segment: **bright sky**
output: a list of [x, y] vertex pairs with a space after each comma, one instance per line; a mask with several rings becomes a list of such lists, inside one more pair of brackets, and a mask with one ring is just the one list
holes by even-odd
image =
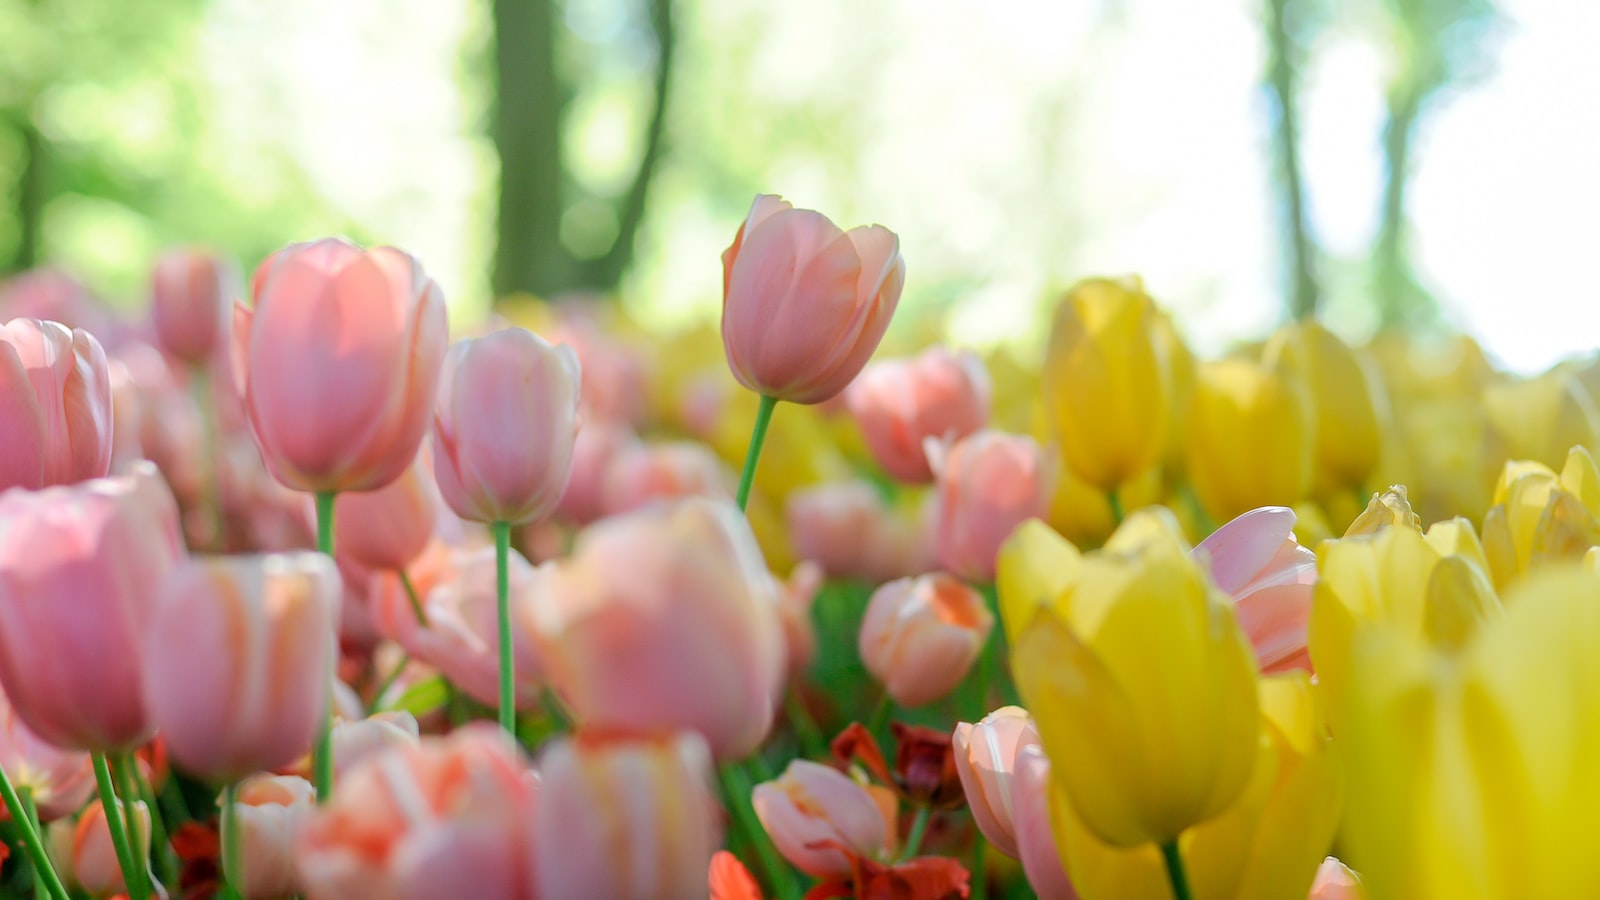
[[[891, 0], [865, 7], [856, 0], [685, 0], [687, 27], [722, 27], [754, 60], [747, 91], [778, 106], [815, 95], [840, 104], [861, 133], [844, 168], [789, 151], [772, 161], [770, 189], [852, 224], [877, 220], [899, 231], [910, 272], [906, 302], [956, 301], [955, 329], [967, 339], [1004, 338], [1026, 330], [1040, 298], [1085, 274], [1139, 272], [1204, 352], [1269, 329], [1279, 317], [1278, 260], [1259, 76], [1264, 62], [1255, 2], [1126, 0], [1113, 4], [1010, 0]], [[492, 165], [475, 130], [476, 109], [459, 94], [460, 46], [485, 28], [479, 4], [410, 0], [287, 1], [215, 0], [206, 43], [221, 101], [242, 144], [281, 143], [305, 164], [318, 189], [387, 240], [418, 252], [448, 292], [473, 305], [486, 299]], [[1420, 268], [1453, 317], [1510, 367], [1529, 371], [1600, 344], [1600, 307], [1579, 263], [1599, 241], [1600, 73], [1587, 42], [1600, 32], [1600, 2], [1502, 0], [1509, 21], [1492, 77], [1443, 105], [1422, 135], [1411, 208]], [[1378, 150], [1385, 62], [1381, 50], [1338, 31], [1323, 44], [1307, 79], [1305, 153], [1315, 229], [1330, 252], [1349, 258], [1364, 253], [1374, 232], [1381, 174]], [[720, 274], [717, 257], [738, 223], [697, 203], [692, 186], [647, 233], [639, 270], [626, 287], [667, 319], [716, 307]], [[1334, 326], [1358, 337], [1371, 325], [1340, 312], [1361, 285], [1334, 284]], [[267, 54], [260, 33], [286, 35]], [[680, 102], [716, 104], [716, 96], [680, 96]]]

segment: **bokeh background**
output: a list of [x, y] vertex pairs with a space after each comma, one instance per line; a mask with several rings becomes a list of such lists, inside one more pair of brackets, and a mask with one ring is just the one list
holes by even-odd
[[666, 326], [717, 311], [723, 250], [756, 191], [776, 192], [849, 225], [878, 221], [899, 231], [910, 272], [899, 329], [939, 320], [969, 343], [1036, 338], [1039, 311], [1079, 276], [1138, 272], [1202, 352], [1214, 352], [1311, 308], [1353, 341], [1385, 325], [1473, 331], [1502, 365], [1529, 372], [1596, 345], [1600, 321], [1587, 263], [1600, 238], [1600, 67], [1591, 63], [1600, 3], [1569, 0], [487, 0], [0, 0], [0, 271], [61, 264], [117, 305], [142, 304], [150, 259], [169, 243], [205, 242], [253, 264], [282, 243], [336, 232], [417, 252], [465, 319], [481, 314], [496, 296], [582, 292], [619, 299], [645, 321]]

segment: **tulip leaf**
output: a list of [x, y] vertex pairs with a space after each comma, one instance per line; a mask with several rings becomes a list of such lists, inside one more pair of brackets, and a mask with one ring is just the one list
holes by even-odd
[[399, 697], [393, 702], [385, 706], [387, 710], [408, 712], [415, 716], [420, 717], [445, 706], [449, 700], [449, 688], [443, 676], [433, 676], [413, 684]]

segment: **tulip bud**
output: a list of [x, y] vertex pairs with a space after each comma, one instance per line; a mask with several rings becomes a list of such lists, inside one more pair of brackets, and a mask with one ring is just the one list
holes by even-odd
[[413, 257], [390, 247], [364, 251], [337, 238], [287, 246], [263, 262], [253, 278], [254, 309], [235, 305], [232, 360], [236, 380], [265, 463], [277, 481], [303, 492], [361, 491], [377, 489], [399, 477], [414, 460], [428, 424], [448, 340], [448, 326], [442, 293]]
[[1344, 533], [1345, 537], [1375, 533], [1381, 528], [1390, 526], [1409, 527], [1421, 533], [1421, 519], [1413, 510], [1408, 500], [1406, 486], [1393, 484], [1388, 490], [1373, 494], [1366, 508], [1350, 525]]
[[434, 471], [445, 500], [460, 517], [476, 522], [523, 524], [547, 517], [561, 499], [570, 474], [577, 423], [580, 377], [578, 359], [570, 348], [551, 345], [527, 329], [513, 328], [456, 343], [446, 357], [433, 429], [435, 448]]
[[873, 593], [859, 631], [859, 651], [866, 668], [896, 702], [907, 707], [923, 706], [945, 696], [965, 678], [986, 642], [995, 620], [979, 593], [948, 574], [934, 574], [888, 582]]
[[224, 342], [229, 322], [227, 311], [242, 287], [238, 267], [225, 257], [199, 250], [170, 250], [157, 260], [151, 281], [151, 316], [156, 336], [163, 350], [175, 358], [191, 365], [200, 365], [211, 359]]
[[605, 490], [609, 470], [614, 461], [624, 456], [638, 442], [635, 433], [625, 425], [601, 421], [585, 422], [577, 434], [574, 445], [571, 473], [557, 510], [566, 519], [576, 524], [585, 525], [605, 515]]
[[990, 392], [989, 378], [981, 362], [970, 352], [955, 353], [936, 345], [917, 357], [869, 364], [844, 395], [876, 462], [891, 476], [907, 483], [927, 483], [933, 477], [924, 449], [925, 439], [956, 440], [984, 427], [988, 420]]
[[817, 562], [830, 577], [877, 583], [926, 571], [918, 562], [920, 548], [912, 524], [901, 520], [886, 504], [878, 490], [863, 480], [822, 484], [790, 493], [785, 506], [785, 519], [797, 556]]
[[897, 305], [906, 273], [896, 234], [880, 226], [859, 227], [844, 233], [823, 215], [812, 210], [796, 209], [776, 195], [758, 195], [745, 222], [724, 254], [723, 344], [733, 376], [745, 387], [761, 395], [800, 404], [815, 404], [837, 395], [856, 377], [881, 340]]
[[1359, 877], [1339, 860], [1330, 856], [1320, 866], [1314, 879], [1308, 900], [1364, 900], [1365, 894]]
[[1271, 338], [1263, 352], [1263, 365], [1306, 385], [1313, 414], [1313, 451], [1314, 485], [1319, 495], [1363, 487], [1377, 465], [1382, 451], [1386, 405], [1384, 396], [1364, 360], [1344, 342], [1321, 324], [1309, 320], [1284, 326]]
[[[29, 790], [42, 822], [48, 822], [75, 812], [83, 806], [96, 787], [90, 757], [87, 753], [58, 748], [40, 739], [17, 717], [4, 693], [0, 691], [0, 767], [18, 791]], [[0, 823], [9, 819], [9, 810], [0, 805]]]
[[1233, 600], [1236, 619], [1249, 637], [1262, 673], [1276, 673], [1298, 669], [1312, 671], [1307, 645], [1307, 626], [1316, 574], [1316, 555], [1299, 544], [1292, 530], [1297, 520], [1294, 511], [1283, 507], [1264, 507], [1249, 511], [1227, 523], [1199, 544], [1193, 555], [1209, 567], [1214, 583]]
[[821, 878], [852, 873], [851, 855], [882, 861], [888, 857], [895, 832], [892, 819], [866, 787], [833, 768], [806, 760], [793, 760], [779, 779], [756, 786], [751, 802], [765, 830], [786, 859], [802, 872]]
[[[222, 860], [228, 881], [246, 900], [276, 900], [296, 894], [302, 890], [296, 870], [293, 852], [299, 834], [315, 809], [315, 788], [302, 777], [257, 775], [240, 781], [235, 792], [236, 807], [231, 818], [225, 813], [222, 818], [222, 840], [225, 847], [230, 842], [238, 842], [240, 871], [228, 870], [226, 853]], [[237, 833], [230, 832], [230, 823], [237, 823]]]
[[[80, 889], [94, 897], [104, 897], [127, 890], [103, 806], [96, 801], [84, 811], [75, 823], [68, 819], [61, 819], [49, 824], [45, 838], [57, 872], [68, 889]], [[149, 855], [150, 815], [145, 803], [117, 801], [122, 823], [130, 834], [136, 832], [141, 846], [134, 850], [137, 859], [147, 859]]]
[[366, 759], [391, 748], [410, 748], [418, 746], [421, 733], [416, 718], [406, 711], [389, 711], [374, 714], [366, 718], [338, 721], [333, 725], [331, 740], [336, 782]]
[[694, 734], [681, 733], [674, 738], [639, 741], [601, 742], [580, 737], [556, 740], [540, 756], [542, 783], [533, 819], [540, 864], [536, 867], [538, 894], [544, 900], [575, 900], [705, 896], [708, 866], [721, 840], [717, 807], [710, 793], [711, 761], [705, 742]]
[[72, 330], [56, 322], [18, 318], [0, 326], [0, 421], [6, 422], [5, 453], [0, 456], [0, 490], [11, 487], [36, 489], [51, 485], [68, 484], [107, 475], [111, 461], [113, 434], [111, 387], [107, 358], [98, 341], [86, 331]]
[[1600, 544], [1600, 471], [1588, 449], [1574, 445], [1559, 476], [1536, 462], [1508, 462], [1494, 493], [1494, 504], [1484, 516], [1483, 543], [1495, 584], [1502, 589], [1547, 561], [1580, 559], [1590, 547]]
[[657, 444], [637, 444], [619, 453], [606, 472], [603, 489], [603, 506], [608, 515], [630, 511], [663, 499], [699, 496], [731, 501], [734, 494], [734, 479], [727, 467], [705, 444], [687, 441]]
[[793, 679], [802, 676], [814, 660], [817, 652], [817, 636], [811, 608], [824, 580], [821, 568], [808, 560], [795, 567], [787, 581], [775, 581], [778, 598], [778, 610], [786, 647], [785, 657], [788, 676]]
[[1303, 387], [1296, 381], [1258, 365], [1237, 358], [1202, 364], [1198, 369], [1193, 408], [1190, 413], [1188, 470], [1196, 493], [1207, 510], [1217, 518], [1230, 518], [1261, 505], [1290, 505], [1304, 497], [1309, 489], [1313, 439], [1311, 409]]
[[335, 522], [335, 548], [339, 559], [352, 561], [367, 569], [402, 570], [420, 555], [436, 531], [441, 507], [441, 499], [432, 474], [430, 454], [424, 449], [410, 468], [385, 487], [370, 492], [355, 492], [341, 498]]
[[938, 556], [943, 566], [961, 577], [976, 581], [988, 581], [994, 577], [996, 555], [1001, 545], [1022, 522], [1047, 515], [1054, 489], [1055, 467], [1031, 437], [982, 430], [950, 446], [929, 442], [927, 451], [938, 480]]
[[1014, 792], [1013, 765], [1022, 745], [1038, 745], [1038, 737], [1027, 711], [1012, 705], [993, 711], [976, 725], [964, 722], [958, 723], [953, 734], [956, 767], [974, 820], [986, 838], [1001, 852], [1014, 858], [1019, 856], [1013, 821]]

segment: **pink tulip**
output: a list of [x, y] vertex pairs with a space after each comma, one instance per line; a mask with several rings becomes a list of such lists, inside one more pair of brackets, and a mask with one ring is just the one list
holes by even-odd
[[863, 480], [822, 484], [796, 490], [786, 499], [785, 518], [796, 555], [817, 562], [829, 577], [879, 583], [895, 578], [922, 573], [924, 549], [913, 525], [900, 519], [886, 504], [877, 489]]
[[[15, 714], [4, 694], [0, 692], [0, 766], [19, 792], [26, 788], [37, 805], [41, 820], [47, 822], [75, 812], [83, 806], [96, 787], [90, 757], [85, 752], [61, 749], [44, 741], [32, 732]], [[9, 819], [8, 810], [0, 805], [0, 822]]]
[[895, 828], [871, 793], [861, 784], [836, 769], [799, 758], [790, 762], [781, 778], [756, 786], [751, 797], [755, 812], [780, 853], [799, 870], [815, 877], [846, 876], [852, 873], [852, 861], [846, 853], [884, 862], [890, 852]]
[[1366, 895], [1359, 876], [1337, 859], [1331, 856], [1326, 858], [1317, 871], [1308, 900], [1364, 900]]
[[107, 358], [98, 341], [86, 331], [69, 329], [59, 323], [34, 319], [15, 319], [0, 327], [0, 422], [6, 423], [5, 439], [0, 442], [0, 489], [17, 486], [35, 489], [50, 485], [74, 483], [108, 474], [112, 454], [113, 422]]
[[183, 554], [176, 505], [153, 466], [138, 462], [127, 475], [36, 491], [10, 490], [0, 498], [0, 622], [0, 683], [19, 717], [44, 740], [61, 747], [102, 753], [132, 749], [145, 741], [154, 729], [139, 688], [144, 658], [143, 628], [155, 610], [163, 580]]
[[335, 627], [340, 579], [334, 566], [324, 554], [304, 552], [278, 555], [197, 558], [176, 570], [166, 583], [161, 602], [145, 631], [144, 700], [172, 755], [187, 771], [218, 782], [231, 782], [253, 772], [281, 768], [307, 752], [326, 717], [336, 652]]
[[[491, 547], [450, 551], [441, 547], [424, 554], [411, 571], [429, 624], [421, 627], [396, 574], [380, 573], [371, 580], [370, 607], [378, 632], [402, 645], [412, 657], [432, 665], [469, 696], [491, 706], [498, 703], [498, 634], [495, 550]], [[519, 709], [537, 709], [541, 693], [543, 665], [530, 637], [517, 628], [514, 634], [516, 704]], [[513, 621], [533, 599], [528, 595], [534, 571], [520, 554], [511, 550], [508, 566]]]
[[1013, 766], [1020, 746], [1028, 742], [1037, 745], [1039, 739], [1027, 711], [1015, 706], [1006, 706], [992, 712], [975, 725], [964, 722], [958, 723], [953, 734], [954, 759], [970, 810], [977, 825], [988, 841], [1007, 856], [1018, 857], [1018, 852], [1013, 822], [1014, 783]]
[[348, 559], [368, 569], [399, 570], [409, 565], [425, 548], [436, 531], [442, 503], [432, 474], [430, 454], [424, 449], [410, 468], [385, 487], [369, 492], [352, 493], [341, 498], [335, 521], [335, 552], [342, 559]]
[[941, 563], [953, 573], [972, 581], [992, 581], [999, 547], [1018, 526], [1029, 519], [1046, 516], [1054, 490], [1056, 467], [1032, 437], [987, 430], [977, 432], [952, 444], [929, 440], [925, 447], [938, 481], [938, 553]]
[[924, 706], [946, 695], [963, 680], [978, 657], [995, 623], [980, 593], [949, 575], [942, 573], [896, 580], [877, 588], [869, 602], [859, 631], [859, 652], [867, 669], [896, 703], [908, 707]]
[[537, 791], [519, 751], [498, 728], [481, 723], [461, 728], [445, 738], [428, 738], [414, 748], [388, 750], [368, 758], [345, 777], [329, 804], [318, 809], [300, 832], [296, 856], [301, 883], [309, 900], [335, 900], [358, 897], [368, 900], [433, 900], [450, 896], [483, 900], [534, 900], [533, 863], [528, 825]]
[[225, 314], [242, 288], [241, 277], [236, 265], [224, 257], [198, 249], [180, 249], [168, 252], [159, 258], [153, 270], [151, 289], [151, 316], [155, 334], [163, 350], [175, 358], [195, 366], [210, 360], [223, 344], [229, 321]]
[[577, 423], [580, 371], [576, 355], [566, 346], [553, 346], [526, 329], [510, 328], [479, 338], [460, 341], [449, 352], [439, 386], [438, 404], [433, 426], [435, 446], [434, 472], [446, 502], [460, 517], [477, 522], [523, 524], [543, 518], [555, 509], [569, 480]]
[[110, 321], [104, 308], [99, 305], [80, 281], [60, 269], [45, 267], [24, 272], [10, 279], [0, 289], [0, 322], [17, 318], [32, 318], [60, 322], [70, 329], [81, 329], [105, 338]]
[[925, 439], [956, 440], [983, 428], [989, 419], [990, 379], [982, 363], [970, 352], [955, 353], [935, 345], [914, 358], [890, 360], [869, 364], [845, 393], [849, 407], [875, 460], [890, 476], [907, 483], [927, 483], [933, 476], [924, 448]]
[[[103, 897], [125, 891], [126, 887], [103, 807], [97, 800], [85, 810], [75, 823], [68, 819], [57, 820], [47, 828], [45, 839], [57, 872], [68, 889], [80, 889], [94, 897]], [[151, 832], [149, 811], [144, 803], [135, 801], [131, 804], [117, 801], [123, 825], [131, 831], [130, 812], [137, 829], [140, 847], [134, 850], [140, 859], [148, 858]]]
[[1313, 671], [1307, 647], [1307, 626], [1317, 573], [1315, 553], [1299, 545], [1292, 532], [1297, 516], [1286, 507], [1264, 507], [1245, 512], [1206, 537], [1193, 553], [1208, 562], [1216, 585], [1234, 599], [1237, 618], [1251, 640], [1262, 672], [1270, 674], [1296, 670]]
[[604, 489], [604, 507], [608, 514], [626, 512], [659, 500], [695, 496], [727, 500], [733, 499], [735, 485], [733, 473], [709, 447], [699, 443], [683, 441], [657, 444], [638, 444], [620, 453], [607, 470]]
[[1020, 859], [1028, 882], [1040, 900], [1077, 900], [1078, 896], [1064, 869], [1054, 836], [1049, 800], [1054, 789], [1050, 779], [1050, 762], [1037, 742], [1025, 741], [1019, 747], [1013, 763], [1012, 805], [1012, 822]]
[[261, 264], [253, 280], [254, 310], [235, 305], [232, 362], [253, 430], [271, 474], [287, 486], [305, 492], [361, 491], [379, 488], [398, 478], [413, 461], [428, 425], [448, 338], [445, 305], [440, 290], [412, 256], [388, 247], [365, 251], [336, 238], [285, 247]]
[[558, 513], [569, 522], [586, 525], [606, 514], [605, 491], [609, 470], [614, 461], [628, 453], [638, 442], [633, 430], [625, 425], [600, 421], [585, 423], [578, 433], [574, 444], [571, 475], [557, 508]]
[[295, 867], [294, 850], [300, 833], [315, 810], [315, 788], [305, 779], [294, 776], [254, 775], [237, 784], [234, 818], [237, 824], [237, 833], [228, 829], [229, 819], [223, 815], [223, 841], [238, 841], [240, 871], [226, 870], [229, 883], [247, 900], [279, 900], [299, 893], [302, 889]]
[[593, 316], [569, 307], [560, 318], [546, 333], [551, 342], [568, 346], [575, 353], [583, 374], [581, 389], [581, 404], [585, 427], [603, 422], [624, 425], [639, 425], [647, 416], [648, 383], [644, 364], [635, 348], [605, 332]]
[[581, 725], [605, 733], [657, 734], [680, 730], [699, 731], [720, 761], [741, 759], [757, 747], [768, 734], [784, 671], [784, 641], [772, 579], [745, 518], [729, 503], [694, 498], [656, 505], [600, 521], [582, 533], [571, 559], [542, 567], [524, 609], [551, 682]]
[[710, 793], [711, 761], [704, 741], [692, 733], [641, 741], [601, 741], [581, 736], [554, 740], [540, 756], [541, 785], [534, 817], [538, 893], [541, 900], [618, 900], [705, 897], [710, 859], [720, 843], [719, 811]]
[[786, 581], [774, 579], [778, 598], [778, 611], [785, 641], [788, 678], [792, 679], [801, 677], [815, 659], [818, 639], [812, 613], [813, 602], [824, 581], [823, 571], [814, 562], [806, 561], [796, 566]]
[[815, 404], [837, 395], [856, 377], [881, 340], [897, 305], [906, 270], [896, 235], [882, 226], [859, 227], [845, 233], [817, 211], [798, 209], [775, 195], [758, 195], [745, 222], [724, 254], [723, 343], [730, 366], [739, 383], [758, 394], [796, 403]]
[[420, 739], [419, 722], [407, 711], [389, 711], [374, 714], [366, 718], [339, 721], [334, 724], [331, 737], [336, 783], [368, 758], [391, 748], [408, 748], [417, 746]]

